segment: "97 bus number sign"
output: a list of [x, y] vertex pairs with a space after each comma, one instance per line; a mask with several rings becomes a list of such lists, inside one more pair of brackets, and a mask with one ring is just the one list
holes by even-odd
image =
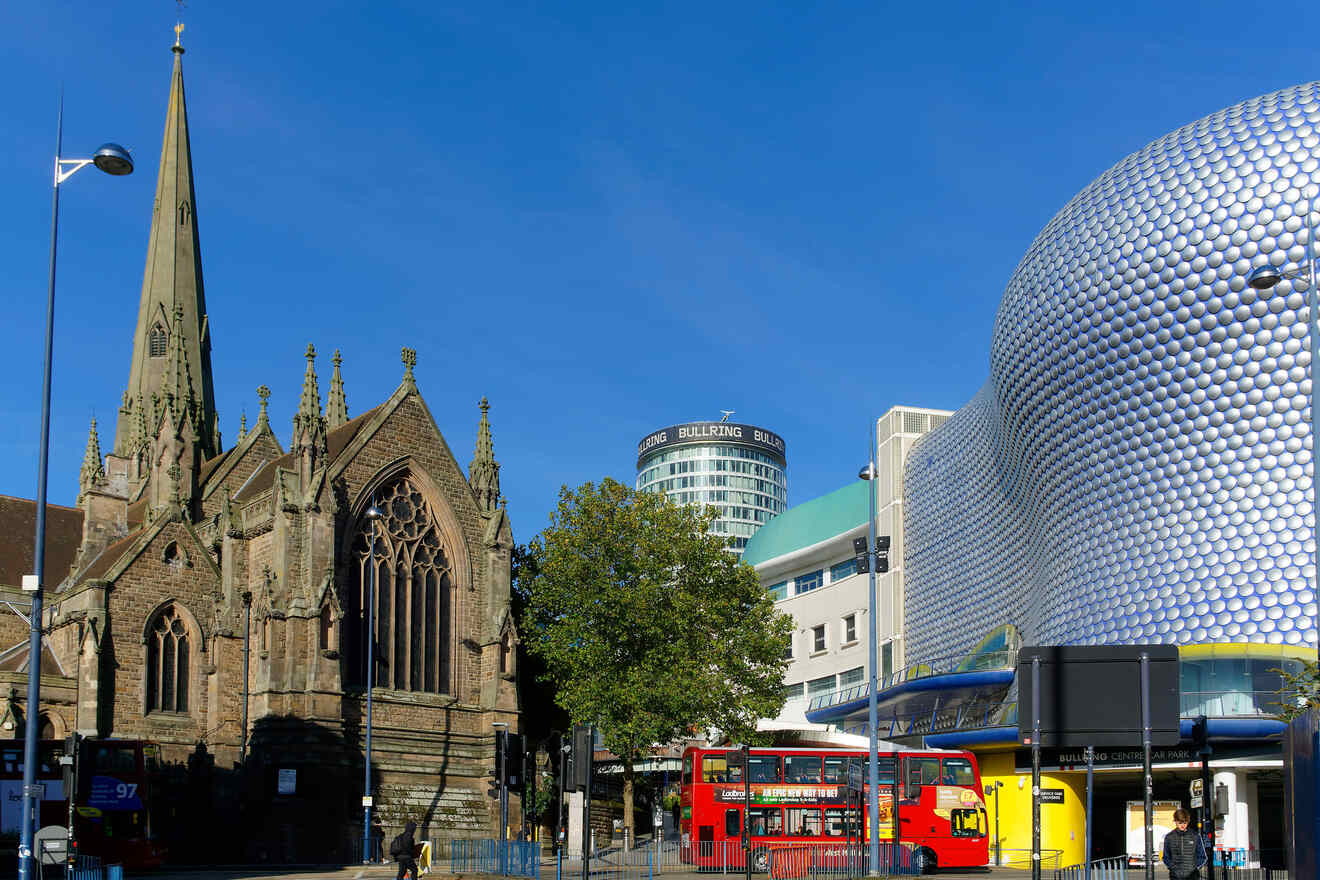
[[92, 776], [88, 806], [106, 810], [142, 810], [142, 803], [138, 793], [138, 784], [107, 776]]

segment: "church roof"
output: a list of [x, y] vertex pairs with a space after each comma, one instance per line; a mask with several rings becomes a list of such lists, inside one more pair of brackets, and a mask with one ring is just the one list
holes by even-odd
[[[294, 465], [295, 453], [291, 451], [278, 458], [267, 462], [257, 469], [234, 496], [235, 501], [246, 501], [260, 494], [273, 486], [277, 468], [291, 469]], [[365, 412], [328, 433], [326, 437], [327, 453], [327, 462], [333, 462], [344, 449], [349, 445], [366, 422], [379, 411], [379, 406]]]
[[[31, 500], [0, 495], [0, 532], [6, 539], [0, 543], [0, 586], [20, 587], [23, 574], [32, 574], [34, 566], [33, 554], [35, 534], [36, 503]], [[67, 576], [82, 538], [83, 510], [48, 504], [45, 543], [46, 547], [44, 580], [47, 587], [51, 589]]]
[[105, 575], [122, 556], [139, 538], [145, 527], [134, 530], [124, 537], [106, 547], [77, 578], [79, 582], [99, 578]]

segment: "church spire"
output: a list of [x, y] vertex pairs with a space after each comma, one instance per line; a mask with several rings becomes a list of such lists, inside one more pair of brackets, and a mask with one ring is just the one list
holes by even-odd
[[307, 362], [298, 413], [295, 416], [295, 423], [300, 418], [304, 420], [310, 425], [313, 420], [320, 418], [322, 414], [317, 376], [314, 365], [316, 354], [314, 345], [309, 342], [305, 355]]
[[337, 348], [332, 359], [334, 367], [326, 407], [327, 426], [329, 430], [333, 430], [347, 422], [349, 419], [344, 388], [340, 368], [342, 361], [340, 352]]
[[204, 294], [189, 137], [181, 59], [184, 52], [176, 32], [172, 78], [128, 384], [116, 431], [115, 454], [131, 455], [136, 422], [152, 414], [133, 413], [133, 407], [156, 396], [163, 401], [178, 388], [165, 388], [167, 380], [178, 381], [177, 365], [171, 355], [176, 346], [189, 378], [196, 407], [195, 426], [204, 459], [220, 452], [210, 357], [210, 341]]
[[487, 514], [494, 514], [500, 498], [499, 471], [500, 465], [494, 460], [493, 445], [488, 417], [489, 403], [484, 395], [479, 405], [481, 411], [475, 453], [469, 469], [469, 482], [483, 511]]

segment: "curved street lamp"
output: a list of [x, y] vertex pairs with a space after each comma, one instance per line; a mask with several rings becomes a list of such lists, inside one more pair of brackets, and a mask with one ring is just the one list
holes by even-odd
[[60, 185], [79, 170], [90, 164], [111, 175], [122, 176], [132, 173], [134, 165], [130, 153], [122, 146], [112, 143], [103, 144], [90, 159], [63, 159], [60, 155], [62, 147], [62, 98], [57, 125], [57, 142], [54, 169], [51, 234], [41, 417], [33, 574], [23, 576], [23, 590], [33, 592], [29, 620], [29, 653], [23, 772], [22, 808], [18, 857], [19, 880], [30, 880], [36, 806], [40, 793], [35, 781], [35, 770], [38, 758], [37, 744], [40, 697], [40, 670], [41, 662], [46, 519], [54, 310]]
[[[878, 711], [877, 707], [878, 665], [876, 574], [874, 560], [868, 560], [868, 633], [869, 675], [868, 722], [869, 733], [868, 754], [868, 803], [870, 845], [868, 875], [874, 877], [880, 875], [878, 737]], [[868, 556], [876, 550], [876, 503], [874, 479], [877, 474], [876, 465], [874, 423], [868, 429], [868, 462], [859, 470], [858, 477], [867, 482], [870, 515], [868, 521], [869, 535]], [[896, 787], [893, 809], [897, 816], [898, 800]], [[893, 845], [897, 853], [897, 839]], [[895, 766], [895, 779], [899, 769]]]

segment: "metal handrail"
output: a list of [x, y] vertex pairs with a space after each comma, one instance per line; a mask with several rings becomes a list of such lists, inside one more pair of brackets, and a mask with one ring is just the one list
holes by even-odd
[[[1009, 649], [970, 656], [955, 655], [912, 663], [885, 677], [877, 690], [881, 692], [904, 682], [954, 673], [1016, 668], [1017, 649]], [[809, 701], [808, 712], [869, 697], [870, 693], [869, 682], [865, 681], [852, 686], [816, 696]]]

